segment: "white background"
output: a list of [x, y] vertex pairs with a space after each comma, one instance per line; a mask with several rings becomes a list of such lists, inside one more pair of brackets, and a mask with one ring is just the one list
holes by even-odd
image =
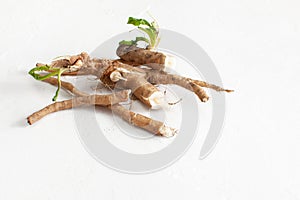
[[[70, 1], [32, 0], [26, 1], [6, 0], [1, 2], [0, 11], [0, 95], [0, 199], [123, 199], [225, 199], [284, 199], [293, 200], [300, 199], [300, 147], [299, 104], [300, 26], [299, 1], [246, 0], [210, 1], [119, 1]], [[73, 54], [83, 51], [91, 52], [98, 45], [113, 35], [130, 29], [125, 23], [128, 16], [138, 16], [148, 9], [156, 17], [162, 27], [183, 33], [194, 40], [204, 48], [216, 65], [225, 85], [237, 91], [227, 96], [227, 107], [226, 120], [222, 137], [213, 153], [204, 160], [198, 160], [200, 148], [203, 142], [203, 135], [199, 136], [187, 153], [176, 163], [163, 171], [146, 175], [129, 175], [116, 172], [103, 166], [93, 159], [83, 148], [77, 135], [72, 112], [56, 113], [34, 126], [27, 126], [25, 119], [28, 114], [50, 103], [54, 88], [36, 82], [25, 73], [38, 61], [46, 61], [58, 55]]]

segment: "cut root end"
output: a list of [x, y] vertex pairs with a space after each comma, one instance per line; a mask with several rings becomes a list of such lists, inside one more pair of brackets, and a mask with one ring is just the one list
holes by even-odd
[[159, 129], [159, 134], [165, 137], [171, 137], [177, 134], [178, 132], [178, 130], [173, 128], [168, 127], [164, 125]]
[[156, 92], [155, 92], [148, 98], [149, 104], [150, 104], [152, 109], [159, 109], [163, 107], [164, 107], [164, 106], [166, 103], [164, 96], [164, 94], [162, 92], [158, 91]]
[[122, 76], [120, 72], [116, 71], [115, 71], [111, 73], [110, 76], [111, 81], [116, 82], [120, 80], [126, 80], [124, 81], [128, 80]]
[[165, 59], [165, 63], [164, 64], [166, 68], [172, 68], [176, 66], [176, 60], [173, 56], [169, 55], [167, 55]]
[[210, 99], [207, 97], [203, 98], [201, 100], [202, 102], [206, 102]]

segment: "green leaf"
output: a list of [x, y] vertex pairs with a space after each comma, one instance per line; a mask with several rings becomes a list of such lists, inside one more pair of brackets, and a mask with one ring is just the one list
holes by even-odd
[[135, 40], [127, 41], [124, 40], [119, 43], [119, 44], [132, 45], [138, 45], [136, 44], [140, 41], [143, 41], [147, 43], [148, 45], [147, 49], [148, 48], [152, 49], [156, 47], [160, 41], [158, 35], [159, 34], [158, 27], [157, 23], [154, 21], [150, 23], [146, 20], [145, 19], [141, 19], [130, 17], [129, 16], [127, 24], [131, 24], [135, 26], [137, 26], [137, 28], [146, 33], [149, 39], [148, 39], [144, 37], [136, 37], [136, 39]]
[[44, 66], [42, 66], [36, 67], [30, 70], [28, 73], [32, 76], [37, 80], [40, 80], [44, 77], [42, 76], [41, 75], [36, 73], [37, 72], [44, 71], [48, 71], [50, 67], [46, 65]]
[[54, 96], [52, 99], [52, 101], [56, 101], [57, 98], [61, 87], [61, 81], [60, 77], [61, 79], [61, 74], [65, 71], [67, 70], [63, 69], [59, 69], [59, 71], [57, 75], [57, 81], [58, 85], [57, 83], [58, 86]]
[[[61, 87], [61, 79], [60, 81], [61, 75], [62, 73], [68, 69], [57, 68], [53, 68], [47, 65], [43, 65], [45, 66], [39, 66], [31, 69], [28, 73], [34, 78], [41, 81], [53, 76], [57, 76], [58, 87], [53, 98], [52, 97], [52, 101], [56, 101], [57, 98]], [[41, 75], [38, 73], [36, 72], [40, 72], [43, 71], [47, 71], [45, 72], [53, 71], [45, 75]]]
[[141, 41], [143, 41], [149, 44], [149, 40], [147, 38], [143, 37], [136, 37], [136, 41], [135, 39], [136, 42]]
[[157, 46], [154, 44], [156, 44], [157, 36], [158, 36], [156, 32], [157, 31], [150, 28], [145, 28], [139, 27], [139, 29], [145, 32], [148, 36], [150, 40], [149, 45], [151, 46], [149, 47], [153, 47]]
[[136, 42], [133, 40], [128, 41], [124, 40], [123, 40], [119, 42], [119, 45], [123, 44], [124, 45], [130, 45], [128, 46], [136, 45]]
[[119, 42], [119, 46], [120, 45], [122, 44], [131, 46], [132, 45], [137, 45], [137, 42], [142, 41], [147, 42], [145, 43], [149, 44], [149, 40], [147, 38], [143, 37], [136, 37], [136, 39], [134, 40], [128, 40], [130, 41], [123, 40]]
[[129, 17], [128, 20], [127, 24], [131, 24], [135, 26], [145, 25], [151, 27], [151, 25], [147, 20], [143, 19], [139, 19], [131, 17]]

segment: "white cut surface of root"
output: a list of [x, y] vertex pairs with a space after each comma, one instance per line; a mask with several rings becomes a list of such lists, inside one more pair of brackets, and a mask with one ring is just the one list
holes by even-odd
[[165, 98], [164, 94], [160, 91], [158, 91], [151, 94], [151, 95], [148, 99], [148, 100], [150, 104], [152, 109], [158, 109], [163, 108], [167, 105], [168, 105], [165, 99]]
[[168, 127], [164, 125], [160, 127], [159, 131], [161, 135], [167, 137], [171, 137], [177, 134], [178, 132], [178, 130], [173, 128]]
[[165, 61], [164, 66], [165, 64], [165, 68], [172, 68], [176, 66], [176, 61], [175, 57], [174, 57], [170, 55], [166, 55]]
[[113, 71], [110, 75], [110, 77], [111, 81], [116, 82], [120, 81], [118, 80], [122, 80], [126, 81], [127, 79], [123, 77], [121, 73], [117, 71]]

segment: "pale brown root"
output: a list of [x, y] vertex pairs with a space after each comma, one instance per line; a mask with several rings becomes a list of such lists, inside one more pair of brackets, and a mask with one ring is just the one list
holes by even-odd
[[155, 84], [174, 84], [182, 87], [191, 91], [195, 93], [202, 102], [206, 102], [209, 98], [205, 91], [204, 91], [202, 87], [210, 88], [219, 92], [223, 91], [228, 92], [233, 92], [233, 90], [224, 89], [218, 86], [204, 82], [205, 81], [194, 80], [190, 78], [183, 77], [178, 75], [166, 73], [167, 72], [156, 70], [147, 70], [147, 79], [150, 83]]
[[[86, 93], [81, 91], [74, 87], [71, 83], [63, 81], [61, 81], [61, 87], [66, 90], [77, 96], [88, 96], [90, 95]], [[51, 78], [48, 78], [42, 81], [45, 82], [46, 82], [52, 85], [57, 86], [57, 79], [55, 78], [49, 77]]]
[[[91, 59], [87, 53], [83, 52], [79, 54], [71, 56], [61, 56], [54, 59], [49, 66], [53, 68], [59, 68], [67, 70], [61, 75], [64, 75], [73, 76], [78, 75], [95, 75], [97, 76], [103, 72], [107, 66], [108, 66], [112, 65], [113, 61], [114, 60], [104, 59]], [[43, 66], [47, 64], [37, 63], [36, 66]], [[48, 71], [51, 72], [51, 70]]]
[[157, 52], [152, 51], [147, 49], [136, 47], [138, 46], [130, 45], [132, 46], [126, 45], [119, 45], [119, 46], [116, 52], [119, 57], [126, 62], [129, 62], [134, 65], [145, 65], [150, 67], [154, 69], [164, 69], [166, 62], [166, 57], [163, 53]]
[[213, 84], [208, 83], [203, 81], [197, 80], [193, 80], [194, 82], [195, 83], [200, 86], [203, 87], [212, 89], [219, 92], [226, 92], [231, 93], [229, 92], [234, 92], [234, 90], [226, 89], [223, 88]]
[[195, 83], [194, 83], [192, 79], [187, 78], [172, 74], [169, 74], [165, 72], [156, 70], [148, 70], [147, 77], [147, 79], [150, 83], [155, 84], [174, 84], [182, 87], [191, 91], [195, 93], [202, 102], [205, 102], [209, 100], [209, 96], [206, 93], [203, 88]]
[[91, 73], [87, 72], [80, 72], [75, 71], [71, 72], [64, 72], [60, 75], [63, 76], [77, 76], [84, 75], [88, 75]]
[[[102, 95], [94, 95], [75, 97], [75, 98], [51, 104], [27, 117], [27, 120], [30, 125], [34, 123], [42, 118], [47, 115], [51, 113], [72, 108], [77, 107], [84, 105], [92, 105], [107, 106], [115, 104], [120, 102], [124, 102], [128, 100], [129, 96], [129, 91], [125, 90], [122, 91], [114, 93], [116, 94]], [[67, 85], [65, 83], [63, 87]], [[70, 87], [69, 87], [65, 89], [70, 89]], [[79, 94], [83, 94], [81, 91]]]
[[[210, 88], [219, 91], [231, 92], [233, 90], [227, 90], [212, 84], [209, 84], [203, 81], [195, 80], [177, 75], [167, 73], [163, 71], [159, 70], [143, 69], [131, 66], [123, 63], [118, 60], [92, 59], [85, 53], [80, 54], [66, 59], [62, 61], [56, 59], [55, 67], [71, 68], [73, 67], [66, 67], [66, 62], [73, 64], [71, 61], [77, 63], [80, 69], [78, 73], [94, 75], [98, 77], [106, 87], [113, 89], [114, 88], [131, 89], [134, 95], [146, 105], [152, 108], [160, 108], [164, 102], [161, 92], [152, 84], [175, 84], [185, 88], [195, 93], [202, 102], [208, 101], [209, 97], [202, 87]], [[136, 53], [146, 49], [139, 49], [132, 50]], [[71, 70], [66, 73], [73, 73]], [[57, 64], [61, 64], [61, 67]]]
[[118, 104], [113, 105], [108, 107], [113, 111], [113, 113], [118, 115], [123, 119], [129, 123], [135, 126], [139, 127], [148, 131], [154, 134], [163, 136], [167, 137], [171, 137], [175, 135], [178, 131], [176, 129], [168, 127], [163, 123], [159, 121], [154, 120], [148, 117], [133, 112], [129, 110]]
[[[169, 127], [165, 125], [161, 122], [131, 111], [119, 104], [114, 104], [116, 105], [108, 105], [107, 107], [113, 111], [113, 113], [114, 113], [121, 117], [122, 119], [135, 126], [146, 130], [154, 134], [166, 137], [170, 137], [175, 135], [178, 131], [176, 129]], [[61, 87], [77, 96], [82, 97], [86, 97], [87, 94], [77, 89], [70, 83], [62, 81], [61, 83]], [[41, 118], [35, 118], [38, 116], [36, 116], [29, 119], [29, 116], [28, 119], [28, 123], [31, 124], [42, 118], [43, 116], [39, 117]], [[44, 81], [56, 86], [57, 84], [57, 79], [55, 78], [51, 78], [51, 81]], [[78, 91], [75, 94], [74, 91]], [[70, 101], [72, 100], [68, 100], [66, 101]]]
[[68, 68], [70, 72], [75, 71], [77, 71], [82, 68], [84, 63], [86, 63], [87, 60], [89, 60], [89, 56], [87, 53], [83, 52], [77, 55], [71, 56], [61, 56], [54, 59], [51, 64], [51, 67], [58, 68]]
[[157, 109], [162, 107], [163, 101], [163, 93], [156, 87], [147, 81], [145, 78], [146, 73], [143, 69], [135, 68], [129, 65], [115, 61], [112, 66], [108, 67], [103, 73], [100, 78], [103, 83], [111, 88], [131, 89], [131, 90], [135, 96], [147, 106], [153, 109]]
[[160, 102], [163, 98], [163, 93], [156, 87], [150, 83], [143, 77], [141, 76], [130, 75], [126, 76], [127, 80], [125, 81], [121, 81], [116, 85], [117, 87], [126, 88], [130, 88], [135, 96], [142, 102], [149, 107], [156, 109], [160, 108], [161, 104], [161, 102]]
[[192, 89], [192, 90], [198, 97], [202, 102], [207, 102], [209, 99], [209, 97], [203, 88], [193, 82], [189, 82], [188, 85], [190, 85]]
[[[86, 75], [90, 75], [90, 72], [88, 71], [66, 71], [62, 73], [61, 76], [73, 76]], [[38, 67], [42, 66], [46, 66], [48, 64], [40, 63], [36, 63], [37, 68]], [[49, 72], [53, 72], [50, 70], [46, 71]], [[49, 64], [48, 66], [50, 66]], [[63, 68], [62, 66], [61, 68]]]
[[[44, 108], [34, 113], [27, 117], [27, 123], [31, 125], [41, 119], [45, 116], [51, 113], [63, 110], [70, 109], [73, 107], [75, 107], [75, 105], [73, 105], [73, 100], [71, 99], [69, 100], [62, 101], [60, 102], [56, 102], [47, 106]], [[78, 99], [80, 98], [84, 98], [82, 97], [78, 97]], [[79, 107], [79, 104], [78, 105]]]
[[201, 87], [212, 89], [219, 92], [232, 92], [235, 90], [225, 89], [219, 86], [202, 81], [189, 78], [174, 74], [170, 74], [166, 72], [157, 70], [144, 70], [147, 71], [147, 80], [152, 83], [155, 84], [174, 84], [179, 85], [187, 89], [187, 84], [193, 83]]
[[81, 53], [81, 54], [70, 56], [59, 57], [52, 62], [50, 66], [57, 68], [67, 69], [68, 70], [61, 75], [74, 75], [74, 73], [84, 75], [88, 74], [97, 76], [106, 87], [112, 89], [116, 87], [120, 89], [131, 89], [136, 97], [140, 100], [147, 106], [155, 109], [160, 107], [163, 95], [161, 93], [156, 87], [145, 80], [145, 71], [142, 69], [134, 67], [130, 65], [125, 64], [117, 60], [96, 59], [92, 59], [85, 53]]

